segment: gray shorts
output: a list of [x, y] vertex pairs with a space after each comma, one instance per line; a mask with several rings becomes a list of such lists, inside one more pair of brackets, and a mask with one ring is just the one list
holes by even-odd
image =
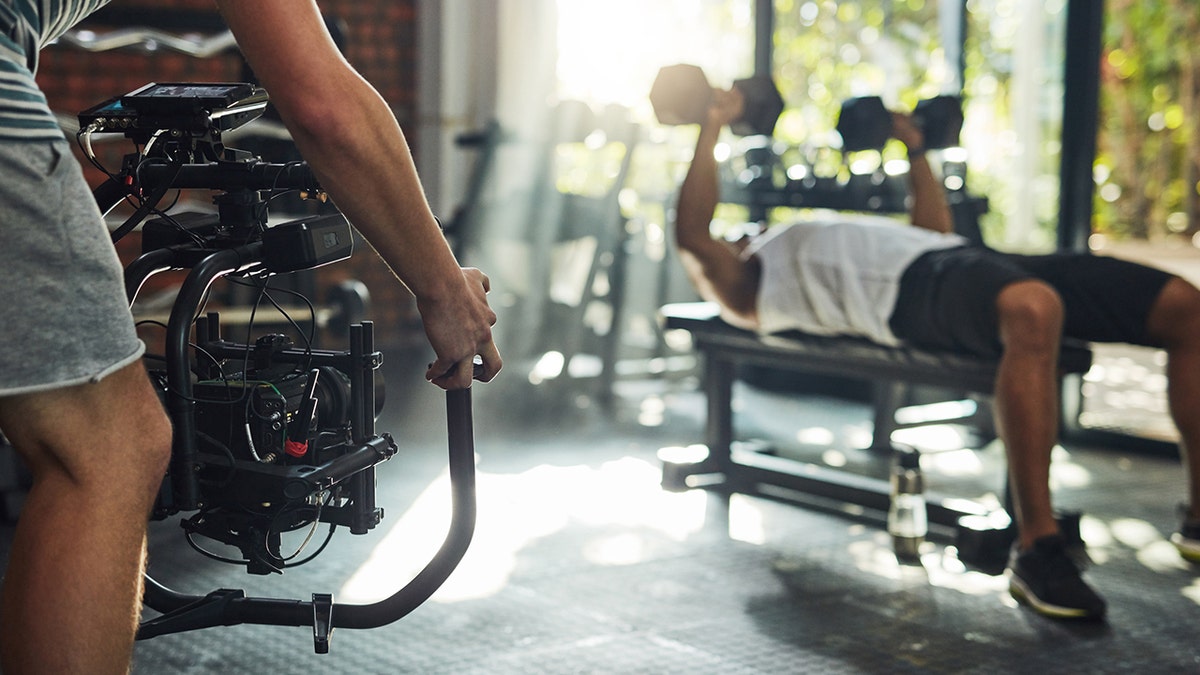
[[107, 229], [67, 141], [0, 141], [0, 396], [39, 391], [95, 381], [139, 359], [145, 348], [136, 333], [125, 294], [122, 268]]

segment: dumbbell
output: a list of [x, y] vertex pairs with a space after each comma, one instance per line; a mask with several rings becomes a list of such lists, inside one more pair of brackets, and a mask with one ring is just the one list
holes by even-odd
[[[881, 149], [892, 134], [892, 116], [878, 96], [868, 96], [848, 99], [842, 105], [836, 129], [842, 135], [844, 151]], [[961, 100], [958, 96], [941, 95], [920, 101], [913, 110], [912, 117], [914, 123], [922, 132], [927, 150], [957, 146], [963, 122]]]
[[[666, 125], [698, 124], [704, 122], [713, 97], [713, 90], [701, 68], [687, 63], [661, 67], [651, 88], [650, 99], [658, 121]], [[735, 81], [732, 86], [741, 92], [744, 102], [743, 112], [740, 118], [731, 123], [731, 130], [737, 135], [772, 135], [777, 120], [784, 108], [784, 101], [773, 81], [767, 77], [752, 77]]]

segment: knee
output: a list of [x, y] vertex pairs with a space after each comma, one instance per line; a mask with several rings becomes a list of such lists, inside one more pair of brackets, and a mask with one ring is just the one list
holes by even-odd
[[130, 415], [122, 419], [116, 433], [98, 433], [90, 450], [94, 457], [74, 462], [70, 474], [75, 484], [82, 489], [110, 492], [118, 484], [127, 499], [123, 502], [139, 512], [149, 507], [157, 497], [168, 469], [172, 444], [172, 427], [168, 418], [161, 408]]
[[147, 428], [143, 445], [139, 452], [147, 477], [156, 488], [167, 470], [171, 454], [173, 435], [173, 430], [169, 419], [164, 411], [158, 410], [149, 416], [145, 423]]
[[1064, 307], [1061, 299], [1053, 288], [1041, 281], [1022, 281], [1006, 287], [997, 298], [997, 313], [1001, 340], [1007, 349], [1019, 348], [1029, 350], [1057, 350], [1060, 341], [1064, 317]]
[[173, 432], [171, 421], [155, 394], [126, 397], [127, 412], [115, 419], [94, 420], [93, 441], [89, 459], [83, 461], [82, 470], [75, 474], [78, 479], [86, 472], [87, 479], [104, 481], [119, 480], [135, 497], [146, 498], [157, 494], [167, 470], [171, 454]]
[[1184, 348], [1200, 349], [1200, 291], [1196, 287], [1180, 278], [1176, 277], [1166, 284], [1153, 305], [1147, 319], [1147, 336], [1152, 343], [1171, 349]]

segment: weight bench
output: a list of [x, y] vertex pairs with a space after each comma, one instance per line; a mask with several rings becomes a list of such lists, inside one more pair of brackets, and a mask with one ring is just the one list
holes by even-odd
[[[907, 347], [886, 347], [860, 338], [815, 336], [796, 332], [764, 336], [731, 326], [720, 319], [715, 303], [695, 302], [664, 305], [661, 312], [664, 328], [689, 331], [696, 349], [703, 358], [703, 390], [707, 398], [706, 453], [695, 453], [701, 448], [665, 449], [659, 454], [663, 464], [663, 488], [680, 492], [695, 487], [759, 496], [804, 505], [833, 501], [886, 513], [891, 498], [889, 481], [840, 471], [735, 446], [731, 390], [740, 364], [756, 365], [797, 374], [856, 377], [875, 383], [874, 411], [875, 427], [872, 448], [891, 451], [890, 433], [903, 425], [896, 424], [894, 414], [912, 385], [925, 385], [985, 395], [991, 395], [997, 360], [949, 352], [936, 352]], [[949, 498], [926, 492], [931, 535], [935, 526], [950, 528], [961, 539], [964, 516], [981, 516], [968, 522], [977, 530], [982, 522], [998, 523], [994, 511], [970, 500]], [[1064, 345], [1059, 364], [1061, 373], [1084, 373], [1091, 367], [1092, 353], [1083, 343]]]

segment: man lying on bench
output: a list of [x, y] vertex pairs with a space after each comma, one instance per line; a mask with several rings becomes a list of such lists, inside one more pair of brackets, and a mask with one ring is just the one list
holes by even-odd
[[[924, 156], [922, 134], [906, 115], [894, 113], [894, 136], [909, 148], [912, 227], [878, 216], [839, 214], [836, 219], [812, 220], [772, 228], [751, 240], [732, 243], [712, 238], [709, 229], [719, 197], [718, 167], [713, 154], [722, 126], [739, 117], [742, 104], [739, 92], [716, 90], [706, 121], [701, 126], [693, 161], [681, 186], [675, 227], [676, 243], [689, 278], [704, 299], [718, 303], [727, 323], [764, 334], [792, 330], [821, 335], [858, 335], [886, 345], [906, 344], [937, 350], [952, 350], [1000, 358], [993, 392], [997, 431], [1005, 444], [1019, 536], [1009, 567], [1011, 594], [1044, 615], [1063, 618], [1101, 618], [1107, 603], [1086, 584], [1066, 551], [1052, 509], [1049, 482], [1050, 455], [1058, 436], [1057, 356], [1063, 336], [1094, 342], [1121, 342], [1163, 348], [1169, 354], [1170, 408], [1186, 449], [1200, 446], [1200, 291], [1176, 276], [1129, 262], [1086, 254], [1013, 255], [971, 245], [952, 231], [952, 217], [941, 188]], [[1200, 458], [1192, 458], [1189, 467], [1190, 491], [1181, 529], [1171, 539], [1185, 558], [1200, 563]]]

